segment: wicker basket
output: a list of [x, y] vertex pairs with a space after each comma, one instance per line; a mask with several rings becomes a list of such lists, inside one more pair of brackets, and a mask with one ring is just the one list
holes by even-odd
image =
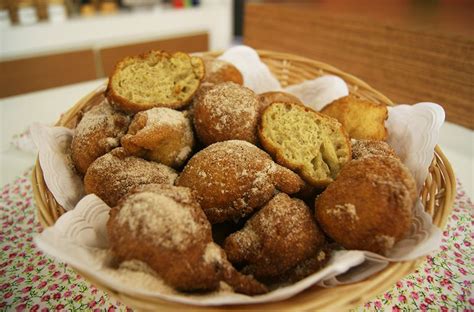
[[[338, 309], [347, 309], [361, 304], [391, 287], [394, 283], [413, 271], [424, 259], [420, 259], [416, 261], [393, 263], [382, 271], [361, 282], [343, 286], [327, 289], [314, 286], [295, 296], [283, 301], [272, 303], [238, 306], [226, 306], [225, 310], [234, 309], [258, 310], [267, 309], [303, 310]], [[351, 92], [365, 99], [389, 105], [394, 105], [388, 98], [357, 78], [324, 63], [289, 54], [266, 51], [258, 51], [262, 61], [268, 65], [270, 69], [283, 86], [297, 83], [326, 74], [334, 74], [344, 79], [349, 86]], [[421, 195], [422, 201], [427, 212], [433, 216], [433, 221], [438, 227], [444, 228], [451, 210], [456, 190], [455, 178], [450, 163], [437, 145], [434, 158], [430, 166], [429, 175], [425, 182]], [[64, 213], [64, 209], [57, 203], [45, 184], [41, 167], [37, 160], [32, 176], [34, 195], [36, 202], [40, 221], [45, 227], [50, 226]], [[198, 310], [203, 308], [168, 302], [161, 300], [128, 295], [112, 290], [84, 274], [79, 272], [93, 283], [129, 306], [142, 310]], [[84, 97], [60, 118], [56, 125], [74, 128], [81, 113], [101, 101], [103, 94], [97, 90]], [[208, 52], [207, 56], [216, 57], [220, 52]], [[206, 307], [206, 310], [219, 308]]]

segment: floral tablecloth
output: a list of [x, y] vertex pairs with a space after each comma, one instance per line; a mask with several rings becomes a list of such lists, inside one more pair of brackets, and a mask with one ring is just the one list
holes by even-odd
[[[130, 309], [96, 288], [67, 266], [45, 255], [37, 249], [33, 242], [33, 236], [42, 229], [37, 220], [30, 179], [30, 171], [12, 183], [4, 186], [1, 190], [0, 205], [0, 311], [20, 310], [43, 311], [62, 310], [125, 311]], [[474, 255], [471, 243], [474, 237], [474, 206], [458, 182], [458, 190], [452, 214], [444, 231], [441, 249], [426, 258], [425, 262], [412, 274], [396, 283], [391, 289], [356, 309], [360, 311], [369, 310], [400, 311], [425, 310], [448, 311], [474, 311], [474, 298], [472, 292], [474, 269]]]

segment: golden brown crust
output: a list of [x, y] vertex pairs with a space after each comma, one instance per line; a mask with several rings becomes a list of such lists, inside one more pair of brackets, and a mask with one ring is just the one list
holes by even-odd
[[218, 84], [213, 86], [199, 94], [194, 100], [194, 126], [198, 137], [205, 145], [228, 140], [244, 140], [254, 144], [257, 142], [258, 100], [253, 91], [232, 82]]
[[243, 86], [243, 77], [239, 70], [232, 64], [228, 62], [222, 60], [206, 57], [203, 58], [206, 73], [203, 82], [217, 84], [230, 81]]
[[385, 121], [388, 117], [388, 111], [386, 105], [374, 103], [369, 101], [360, 99], [354, 95], [350, 95], [334, 101], [322, 109], [321, 113], [326, 114], [336, 119], [341, 122], [351, 138], [357, 139], [378, 140], [386, 140], [388, 133], [385, 127]]
[[119, 145], [121, 137], [126, 133], [130, 120], [128, 116], [120, 112], [115, 111], [105, 99], [104, 101], [85, 113], [75, 129], [74, 136], [71, 145], [71, 157], [77, 171], [81, 174], [85, 174], [91, 163], [100, 157]]
[[275, 164], [268, 154], [248, 142], [233, 140], [213, 144], [193, 156], [186, 165], [177, 181], [177, 185], [189, 187], [198, 193], [201, 206], [211, 223], [219, 223], [227, 220], [238, 219], [249, 214], [266, 203], [274, 194], [276, 185], [282, 190], [289, 192], [297, 192], [305, 183], [294, 173]]
[[[267, 129], [271, 127], [269, 119], [263, 117], [267, 114], [271, 115], [273, 105], [282, 105], [289, 106], [307, 114], [313, 116], [315, 123], [319, 124], [323, 123], [328, 125], [331, 129], [330, 133], [338, 133], [339, 138], [344, 139], [340, 143], [340, 147], [346, 150], [345, 156], [340, 161], [339, 167], [342, 167], [345, 163], [351, 159], [351, 144], [348, 136], [341, 124], [331, 117], [321, 114], [307, 107], [296, 103], [286, 102], [274, 102], [263, 111], [261, 119], [259, 123], [258, 132], [260, 142], [263, 147], [274, 159], [277, 163], [296, 172], [307, 182], [313, 186], [318, 188], [325, 187], [333, 181], [339, 170], [329, 170], [332, 176], [322, 177], [315, 177], [315, 175], [308, 171], [308, 165], [301, 161], [295, 162], [285, 155], [286, 149], [281, 142], [276, 142], [268, 137], [266, 133]], [[294, 145], [295, 149], [304, 145], [298, 136], [302, 133], [293, 128], [294, 132], [285, 134], [286, 138], [296, 137], [297, 144]], [[295, 123], [298, 128], [303, 125]]]
[[119, 261], [123, 261], [136, 259], [146, 263], [168, 284], [180, 291], [213, 290], [217, 288], [221, 280], [225, 281], [237, 292], [253, 295], [267, 292], [267, 288], [250, 277], [238, 273], [227, 260], [225, 254], [222, 249], [212, 242], [211, 229], [210, 225], [196, 200], [195, 195], [190, 189], [176, 186], [151, 184], [137, 188], [121, 201], [118, 206], [111, 210], [107, 226], [111, 248]]
[[270, 91], [268, 92], [262, 93], [258, 95], [258, 97], [260, 102], [259, 115], [263, 114], [264, 109], [270, 105], [275, 102], [292, 103], [298, 103], [296, 104], [304, 105], [300, 100], [300, 99], [293, 95], [285, 92], [279, 91]]
[[274, 180], [275, 186], [278, 190], [287, 194], [294, 194], [300, 192], [304, 188], [306, 184], [299, 176], [289, 169], [280, 165], [276, 164], [276, 172], [274, 176]]
[[[134, 61], [135, 59], [142, 60], [146, 60], [149, 56], [154, 55], [160, 58], [167, 59], [171, 59], [173, 56], [186, 54], [182, 52], [176, 52], [171, 54], [164, 51], [150, 51], [133, 57], [126, 57], [116, 64], [114, 70], [109, 79], [107, 88], [106, 95], [110, 102], [119, 109], [129, 113], [134, 113], [156, 107], [166, 107], [176, 109], [182, 108], [189, 103], [198, 89], [199, 85], [184, 99], [166, 103], [155, 102], [144, 104], [137, 103], [123, 96], [119, 95], [113, 86], [114, 77], [116, 77], [124, 64], [130, 61]], [[200, 81], [205, 77], [205, 69], [204, 64], [201, 58], [188, 56], [193, 68], [196, 67], [194, 71], [196, 75], [196, 79]]]
[[247, 221], [243, 229], [230, 235], [224, 242], [224, 248], [231, 263], [242, 263], [246, 265], [242, 270], [247, 274], [252, 274], [258, 279], [274, 278], [281, 275], [306, 259], [314, 255], [323, 245], [325, 240], [314, 219], [308, 206], [298, 199], [293, 199], [283, 193], [279, 193]]
[[343, 168], [338, 177], [316, 200], [315, 205], [316, 218], [326, 234], [347, 249], [356, 249], [367, 250], [386, 255], [396, 242], [405, 237], [411, 226], [414, 205], [416, 200], [416, 186], [412, 176], [400, 161], [392, 157], [373, 156], [351, 161]]
[[128, 155], [123, 148], [116, 148], [110, 152], [96, 159], [89, 167], [84, 178], [84, 186], [87, 194], [94, 193], [110, 206], [115, 206], [120, 199], [133, 189], [139, 185], [155, 183], [166, 184], [173, 184], [178, 174], [169, 167], [159, 163], [147, 161], [143, 159]]
[[155, 161], [174, 168], [178, 168], [187, 160], [191, 153], [194, 145], [194, 138], [191, 123], [184, 113], [167, 108], [154, 108], [149, 110], [137, 113], [134, 117], [130, 125], [128, 132], [121, 140], [122, 145], [126, 151], [132, 155]]

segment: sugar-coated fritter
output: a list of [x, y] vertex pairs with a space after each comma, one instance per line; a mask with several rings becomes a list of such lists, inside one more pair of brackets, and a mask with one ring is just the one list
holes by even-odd
[[185, 291], [204, 291], [217, 289], [220, 281], [224, 281], [233, 288], [235, 292], [253, 295], [267, 292], [267, 288], [251, 277], [240, 274], [228, 261], [224, 252], [219, 246], [212, 241], [211, 226], [190, 189], [168, 185], [151, 184], [136, 188], [115, 207], [111, 211], [107, 227], [111, 248], [119, 261], [124, 261], [136, 259], [146, 263], [168, 284], [178, 290]]
[[197, 135], [201, 142], [207, 145], [217, 142], [229, 140], [244, 140], [254, 144], [257, 142], [257, 127], [259, 104], [256, 94], [251, 90], [238, 84], [231, 82], [225, 82], [208, 87], [204, 87], [195, 97], [193, 101], [194, 105], [194, 125]]
[[371, 156], [352, 161], [345, 166], [335, 181], [316, 199], [315, 206], [316, 218], [325, 233], [335, 241], [347, 249], [353, 249], [366, 250], [386, 255], [394, 245], [408, 234], [412, 222], [413, 210], [417, 197], [415, 181], [406, 167], [397, 159], [392, 157]]
[[105, 98], [101, 103], [95, 106], [90, 110], [84, 113], [83, 117], [77, 125], [71, 145], [71, 157], [77, 171], [82, 174], [85, 174], [90, 164], [98, 158], [116, 147], [120, 145], [120, 139], [127, 131], [128, 126], [130, 122], [130, 117], [121, 112], [115, 111]]
[[187, 118], [185, 113], [168, 108], [162, 107], [158, 107], [137, 113], [134, 117], [129, 127], [128, 132], [121, 140], [122, 145], [126, 151], [132, 155], [155, 161], [174, 168], [180, 167], [187, 159], [191, 154], [194, 143], [194, 137], [190, 120]]
[[263, 205], [273, 197], [276, 189], [289, 194], [298, 192], [304, 184], [297, 174], [273, 162], [269, 155], [255, 146], [245, 141], [232, 140], [213, 144], [196, 154], [189, 160], [177, 181], [177, 185], [189, 187], [197, 192], [200, 205], [211, 223], [219, 223], [227, 220], [238, 219], [247, 215]]
[[302, 200], [294, 199], [283, 193], [279, 193], [260, 210], [248, 220], [242, 230], [230, 235], [224, 242], [224, 248], [230, 261], [235, 264], [244, 264], [243, 272], [254, 275], [258, 279], [274, 278], [283, 274], [303, 261], [317, 254], [323, 246], [325, 241], [324, 236], [318, 227], [309, 208]]
[[128, 155], [123, 148], [117, 148], [100, 157], [91, 164], [88, 169], [84, 178], [84, 185], [86, 193], [94, 193], [110, 206], [115, 206], [119, 200], [134, 188], [141, 185], [155, 183], [173, 185], [178, 173], [171, 168], [165, 165]]
[[202, 57], [205, 67], [205, 75], [202, 83], [211, 83], [216, 84], [230, 81], [243, 86], [243, 77], [239, 70], [232, 64], [226, 61], [207, 57]]

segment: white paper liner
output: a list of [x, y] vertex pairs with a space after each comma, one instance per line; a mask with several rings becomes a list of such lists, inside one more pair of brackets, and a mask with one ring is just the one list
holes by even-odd
[[42, 125], [38, 123], [33, 123], [30, 128], [31, 136], [39, 151], [39, 159], [46, 185], [51, 192], [58, 203], [67, 211], [73, 209], [77, 203], [84, 195], [84, 189], [82, 180], [73, 170], [69, 160], [68, 151], [71, 143], [74, 131], [70, 129], [62, 127], [53, 127]]
[[333, 101], [345, 96], [349, 95], [349, 90], [346, 83], [340, 77], [332, 75], [325, 75], [312, 80], [305, 81], [299, 84], [289, 86], [284, 89], [284, 91], [294, 95], [300, 99], [305, 105], [319, 112], [325, 106]]
[[433, 158], [434, 149], [438, 141], [440, 129], [445, 119], [445, 113], [442, 107], [438, 104], [426, 102], [422, 102], [415, 105], [398, 105], [394, 107], [389, 107], [389, 115], [386, 124], [388, 130], [388, 142], [412, 173], [416, 181], [418, 190], [420, 190], [427, 176], [429, 166]]
[[75, 209], [66, 213], [58, 219], [54, 226], [59, 236], [68, 240], [72, 243], [89, 247], [98, 248], [108, 248], [108, 238], [106, 226], [109, 216], [110, 207], [106, 205], [103, 201], [94, 194], [86, 195], [76, 206]]
[[281, 86], [279, 82], [272, 74], [266, 64], [261, 61], [257, 52], [250, 47], [241, 45], [242, 46], [236, 46], [229, 49], [217, 58], [232, 63], [241, 72], [244, 81], [244, 85], [252, 90], [256, 93], [263, 93], [269, 91], [281, 90]]
[[[408, 237], [396, 244], [387, 257], [364, 251], [335, 251], [329, 264], [322, 270], [290, 286], [280, 288], [264, 295], [252, 297], [230, 293], [218, 293], [196, 296], [161, 293], [157, 289], [131, 286], [134, 276], [116, 276], [116, 271], [110, 268], [111, 255], [106, 248], [107, 244], [105, 224], [108, 218], [108, 207], [93, 194], [82, 199], [75, 209], [61, 216], [55, 225], [47, 229], [36, 238], [37, 245], [44, 251], [70, 264], [115, 290], [131, 294], [143, 295], [172, 301], [197, 305], [218, 305], [268, 302], [282, 300], [292, 296], [316, 284], [327, 287], [359, 281], [385, 268], [390, 261], [409, 261], [428, 254], [439, 247], [442, 232], [433, 224], [430, 216], [425, 212], [419, 200], [415, 206], [413, 222]], [[444, 112], [439, 105], [431, 103], [422, 103], [415, 105], [403, 105], [389, 108], [389, 117], [386, 123], [389, 135], [388, 141], [415, 177], [419, 190], [425, 180], [439, 134], [440, 127], [444, 120]], [[52, 128], [36, 124], [32, 129], [33, 137], [39, 148], [40, 160], [47, 185], [60, 204], [70, 210], [81, 196], [76, 195], [82, 192], [82, 181], [66, 165], [65, 157], [66, 145], [71, 139], [72, 131], [64, 128]], [[280, 89], [268, 75], [268, 68], [256, 65], [260, 60], [253, 49], [246, 47], [238, 47], [229, 50], [223, 55], [223, 59], [229, 60], [242, 71], [247, 85], [257, 92], [276, 90]], [[319, 109], [333, 98], [344, 96], [346, 84], [340, 84], [340, 78], [335, 79], [330, 76], [315, 79], [289, 88], [292, 93], [302, 98], [305, 103], [313, 103]], [[254, 60], [253, 67], [245, 65], [249, 58]], [[306, 91], [305, 88], [316, 88], [320, 88], [320, 92]]]

